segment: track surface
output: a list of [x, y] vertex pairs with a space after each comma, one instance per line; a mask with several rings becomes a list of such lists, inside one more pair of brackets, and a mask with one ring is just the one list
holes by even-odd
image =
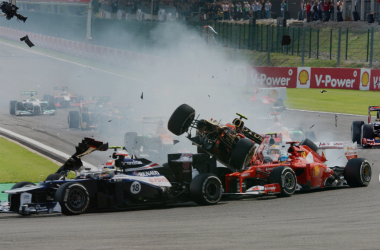
[[[202, 207], [189, 203], [173, 206], [166, 209], [135, 209], [126, 211], [88, 214], [70, 217], [59, 215], [43, 215], [26, 217], [10, 214], [0, 214], [0, 240], [2, 248], [17, 249], [194, 249], [358, 249], [379, 249], [380, 242], [379, 233], [380, 226], [379, 207], [379, 174], [378, 150], [359, 150], [359, 157], [366, 157], [373, 165], [373, 180], [368, 188], [345, 188], [299, 193], [289, 198], [279, 198], [269, 197], [222, 201], [218, 206]], [[83, 91], [94, 86], [90, 84], [82, 85], [74, 78], [81, 77], [86, 78], [87, 82], [104, 82], [106, 86], [97, 84], [96, 92], [103, 95], [113, 83], [122, 83], [133, 87], [136, 83], [110, 75], [30, 53], [4, 45], [0, 45], [0, 70], [2, 91], [0, 93], [0, 126], [42, 142], [69, 154], [73, 152], [73, 147], [84, 136], [92, 136], [96, 132], [67, 130], [67, 110], [60, 110], [55, 117], [10, 117], [8, 108], [9, 100], [22, 90], [36, 89], [44, 94], [43, 89], [52, 89], [53, 86], [64, 85]], [[334, 115], [288, 111], [287, 116], [288, 122], [300, 117], [299, 125], [307, 128], [312, 126], [320, 138], [328, 141], [337, 140], [350, 140], [350, 122], [361, 117], [339, 115], [336, 128]], [[96, 138], [118, 144], [122, 143], [121, 137], [100, 136], [96, 134]], [[105, 158], [101, 154], [86, 160], [96, 165]], [[137, 84], [134, 91], [141, 92]]]

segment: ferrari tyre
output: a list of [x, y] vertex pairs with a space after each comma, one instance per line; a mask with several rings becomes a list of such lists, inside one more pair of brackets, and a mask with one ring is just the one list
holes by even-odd
[[69, 111], [68, 120], [69, 128], [78, 128], [80, 124], [80, 116], [78, 111]]
[[373, 125], [371, 124], [364, 124], [361, 128], [361, 143], [363, 147], [367, 147], [368, 146], [363, 144], [363, 140], [364, 138], [368, 139], [372, 139], [375, 138], [375, 135], [373, 131]]
[[186, 132], [192, 123], [194, 119], [195, 115], [195, 110], [187, 104], [183, 104], [177, 108], [173, 113], [170, 118], [168, 122], [168, 129], [174, 134], [179, 136]]
[[251, 140], [244, 138], [240, 140], [239, 140], [236, 145], [231, 154], [230, 160], [229, 164], [234, 168], [239, 171], [245, 169], [243, 168], [247, 167], [251, 160], [255, 151], [254, 143]]
[[356, 142], [356, 143], [361, 145], [361, 129], [364, 124], [364, 121], [353, 121], [351, 127], [351, 138], [352, 142]]
[[85, 212], [89, 208], [90, 198], [87, 189], [81, 184], [77, 182], [67, 182], [59, 187], [55, 195], [55, 200], [60, 204], [63, 214], [68, 215], [78, 215]]
[[316, 142], [317, 141], [317, 137], [314, 131], [305, 131], [305, 138], [311, 140], [312, 142]]
[[197, 174], [190, 184], [190, 195], [192, 200], [199, 205], [213, 205], [218, 203], [221, 198], [223, 193], [223, 189], [222, 184], [220, 180], [216, 175], [208, 173]]
[[305, 139], [302, 141], [301, 141], [300, 145], [305, 146], [307, 146], [312, 150], [316, 152], [318, 149], [317, 145], [309, 139], [305, 138], [307, 139]]
[[273, 168], [273, 169], [269, 176], [269, 183], [272, 184], [278, 183], [280, 186], [281, 190], [281, 194], [276, 195], [278, 196], [288, 197], [295, 193], [297, 182], [296, 175], [292, 169], [290, 167], [286, 166], [280, 166]]
[[10, 113], [11, 115], [15, 115], [16, 107], [17, 100], [16, 102], [16, 100], [12, 100], [11, 102], [10, 100], [9, 110], [10, 108]]
[[46, 179], [45, 181], [53, 181], [60, 180], [64, 180], [66, 179], [65, 175], [60, 174], [56, 173], [52, 174], [50, 174]]
[[[8, 195], [8, 200], [10, 203], [10, 211], [17, 212], [19, 212], [20, 202], [20, 195], [22, 194], [12, 194]], [[20, 188], [27, 186], [35, 186], [35, 184], [30, 182], [18, 182], [20, 183], [16, 183], [11, 189], [15, 189]]]
[[346, 166], [344, 173], [345, 179], [350, 187], [363, 187], [368, 186], [371, 180], [372, 171], [371, 166], [367, 160], [363, 158], [354, 158], [349, 160]]

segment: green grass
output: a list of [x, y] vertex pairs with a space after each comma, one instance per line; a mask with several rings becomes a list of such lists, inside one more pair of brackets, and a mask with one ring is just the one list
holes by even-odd
[[364, 115], [368, 115], [368, 106], [380, 105], [379, 95], [380, 93], [375, 91], [342, 90], [334, 89], [329, 89], [324, 93], [320, 93], [321, 89], [287, 89], [287, 100], [285, 104], [287, 108], [296, 109], [331, 112]]
[[0, 183], [16, 183], [21, 181], [38, 182], [45, 180], [48, 175], [54, 173], [60, 166], [45, 158], [22, 147], [4, 138], [0, 138], [0, 150], [1, 154], [0, 159]]

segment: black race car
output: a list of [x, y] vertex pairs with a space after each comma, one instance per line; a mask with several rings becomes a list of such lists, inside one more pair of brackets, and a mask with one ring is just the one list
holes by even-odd
[[[118, 151], [116, 147], [111, 162], [107, 162], [99, 171], [84, 170], [76, 179], [66, 179], [68, 171], [77, 171], [82, 165], [81, 157], [96, 150], [103, 151], [108, 150], [108, 144], [86, 137], [76, 148], [76, 153], [66, 161], [64, 165], [55, 173], [48, 176], [46, 180], [36, 185], [29, 182], [22, 182], [15, 184], [13, 188], [2, 192], [9, 194], [9, 204], [1, 207], [2, 212], [13, 212], [25, 215], [43, 213], [61, 212], [66, 215], [74, 215], [96, 210], [113, 209], [119, 209], [137, 206], [164, 205], [172, 203], [193, 201], [200, 205], [210, 205], [218, 203], [222, 195], [222, 185], [220, 179], [215, 175], [210, 173], [210, 167], [216, 168], [216, 164], [208, 164], [209, 157], [205, 154], [191, 155], [193, 162], [183, 162], [181, 156], [175, 155], [169, 155], [169, 164], [160, 165], [142, 158], [138, 159], [129, 156], [126, 150]], [[195, 171], [196, 176], [192, 177]]]

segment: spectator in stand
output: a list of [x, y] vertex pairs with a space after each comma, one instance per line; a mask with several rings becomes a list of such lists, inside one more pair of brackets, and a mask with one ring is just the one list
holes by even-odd
[[322, 1], [319, 1], [318, 4], [318, 16], [320, 21], [322, 21]]
[[234, 8], [234, 6], [232, 2], [230, 2], [229, 5], [229, 18], [230, 16], [229, 20], [233, 20]]
[[306, 12], [307, 22], [310, 22], [311, 20], [311, 4], [309, 0], [306, 5]]
[[242, 16], [242, 7], [240, 2], [239, 1], [236, 5], [237, 19], [238, 21], [241, 20]]
[[329, 21], [329, 15], [330, 17], [329, 9], [330, 5], [327, 0], [324, 0], [323, 7], [323, 21]]
[[257, 19], [257, 12], [256, 5], [256, 1], [253, 1], [251, 5], [252, 13], [253, 18]]
[[224, 12], [223, 16], [223, 20], [229, 20], [228, 13], [228, 7], [227, 2], [224, 2], [222, 8], [223, 6], [223, 14]]
[[271, 4], [269, 0], [267, 0], [266, 5], [265, 3], [266, 18], [266, 19], [270, 19], [270, 12], [272, 4]]
[[247, 20], [249, 17], [249, 12], [250, 6], [248, 2], [244, 2], [244, 20]]
[[330, 16], [331, 20], [334, 20], [334, 4], [331, 0], [330, 2]]
[[313, 16], [313, 21], [317, 21], [318, 19], [318, 11], [317, 2], [312, 2]]
[[302, 16], [302, 20], [306, 19], [305, 18], [306, 5], [304, 1], [302, 0], [300, 5]]
[[260, 2], [261, 1], [257, 1], [256, 6], [257, 19], [261, 19], [262, 18], [261, 14], [262, 6]]
[[261, 0], [261, 18], [263, 18], [264, 19], [266, 15], [265, 6], [265, 0]]
[[281, 14], [283, 18], [287, 18], [285, 17], [286, 11], [286, 4], [285, 0], [283, 0], [281, 6]]

